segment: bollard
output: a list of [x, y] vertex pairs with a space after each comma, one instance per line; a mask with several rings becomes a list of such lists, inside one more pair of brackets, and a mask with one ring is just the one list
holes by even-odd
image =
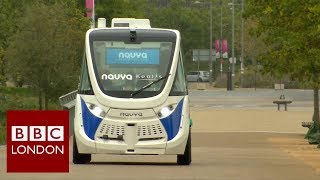
[[227, 90], [230, 91], [232, 90], [232, 75], [230, 71], [228, 71], [227, 74]]

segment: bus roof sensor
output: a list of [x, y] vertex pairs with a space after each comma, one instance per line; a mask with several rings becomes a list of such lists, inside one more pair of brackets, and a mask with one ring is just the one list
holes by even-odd
[[150, 24], [150, 20], [148, 19], [144, 19], [126, 18], [113, 18], [112, 21], [112, 28], [116, 27], [117, 28], [151, 28]]

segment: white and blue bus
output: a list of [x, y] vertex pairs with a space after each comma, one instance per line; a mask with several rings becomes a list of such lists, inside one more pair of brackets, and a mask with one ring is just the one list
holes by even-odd
[[189, 99], [185, 79], [181, 49], [180, 45], [181, 39], [179, 31], [168, 29], [151, 28], [148, 19], [118, 18], [112, 20], [112, 28], [105, 28], [105, 20], [100, 19], [98, 27], [87, 31], [85, 41], [85, 51], [78, 93], [76, 99], [74, 126], [73, 157], [73, 163], [78, 164], [90, 163], [92, 154], [156, 155], [177, 155], [177, 164], [182, 165], [189, 165], [191, 161], [191, 125], [189, 111]]

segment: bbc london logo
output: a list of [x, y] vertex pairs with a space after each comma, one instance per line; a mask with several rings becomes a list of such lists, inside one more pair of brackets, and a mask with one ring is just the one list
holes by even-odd
[[69, 172], [69, 116], [68, 111], [7, 111], [7, 172]]

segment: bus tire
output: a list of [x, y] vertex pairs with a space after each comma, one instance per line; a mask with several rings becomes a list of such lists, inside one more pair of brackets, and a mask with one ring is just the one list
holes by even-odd
[[76, 164], [85, 164], [90, 162], [91, 160], [91, 154], [81, 154], [78, 152], [77, 143], [76, 145], [75, 134], [73, 137], [73, 163]]
[[177, 164], [180, 165], [190, 165], [191, 161], [192, 161], [191, 148], [191, 130], [190, 128], [189, 133], [187, 143], [186, 145], [184, 154], [180, 155], [177, 155]]

